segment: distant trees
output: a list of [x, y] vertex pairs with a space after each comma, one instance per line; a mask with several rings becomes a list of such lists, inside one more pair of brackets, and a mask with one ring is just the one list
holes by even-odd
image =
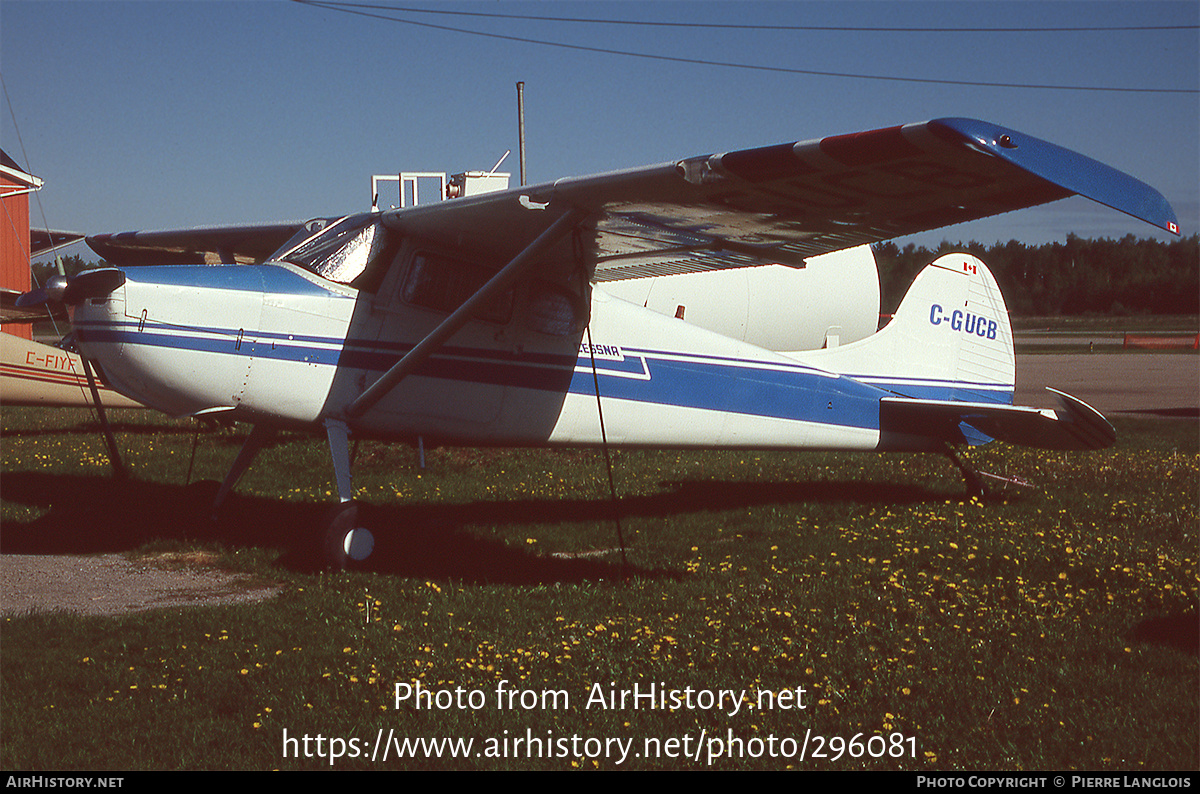
[[[91, 269], [100, 266], [101, 262], [86, 260], [76, 254], [61, 257], [66, 275], [71, 276], [82, 270]], [[57, 269], [53, 261], [33, 264], [31, 268], [35, 286], [44, 286], [47, 279], [58, 274]]]
[[1105, 239], [1091, 240], [1069, 235], [1066, 242], [1031, 246], [1013, 240], [988, 246], [973, 241], [967, 245], [944, 242], [934, 251], [910, 244], [901, 249], [893, 241], [873, 245], [880, 272], [882, 312], [893, 313], [919, 270], [939, 256], [952, 251], [967, 251], [984, 261], [994, 273], [1012, 315], [1139, 314], [1200, 314], [1200, 235], [1166, 242], [1129, 235], [1119, 240]]
[[[982, 259], [996, 276], [1011, 314], [1029, 316], [1092, 314], [1200, 314], [1200, 235], [1166, 242], [1129, 235], [1121, 239], [1084, 239], [1070, 234], [1065, 242], [1032, 246], [1013, 240], [988, 246], [975, 241], [966, 244], [944, 241], [934, 250], [909, 244], [901, 248], [891, 240], [872, 246], [879, 267], [882, 313], [893, 313], [919, 271], [942, 254], [964, 250]], [[100, 266], [101, 262], [86, 260], [77, 254], [61, 257], [67, 275]], [[40, 285], [57, 272], [53, 262], [33, 265], [35, 283]]]

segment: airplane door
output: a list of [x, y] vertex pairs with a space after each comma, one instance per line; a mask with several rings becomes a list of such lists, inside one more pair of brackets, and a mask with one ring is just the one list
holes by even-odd
[[[507, 393], [506, 352], [506, 326], [513, 312], [511, 295], [488, 307], [456, 334], [419, 369], [399, 384], [370, 411], [388, 426], [398, 430], [443, 436], [479, 438], [501, 413]], [[362, 373], [362, 390], [375, 381], [493, 275], [493, 268], [415, 248], [400, 258], [408, 267], [395, 269], [398, 277], [386, 279], [362, 325], [362, 336], [355, 334], [353, 360]]]

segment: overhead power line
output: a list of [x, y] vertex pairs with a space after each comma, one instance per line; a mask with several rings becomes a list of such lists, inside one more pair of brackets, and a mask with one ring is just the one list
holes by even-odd
[[494, 39], [596, 53], [661, 61], [708, 66], [800, 75], [895, 82], [983, 87], [1101, 92], [1176, 94], [1200, 94], [1200, 90], [1195, 89], [1010, 83], [893, 76], [792, 68], [779, 66], [730, 62], [656, 54], [582, 45], [472, 30], [384, 15], [367, 9], [373, 9], [400, 12], [400, 8], [389, 6], [328, 2], [324, 0], [292, 0], [297, 3], [313, 7], [407, 25]]
[[1044, 27], [928, 27], [747, 24], [661, 21], [564, 17], [537, 15], [509, 14], [409, 7], [381, 4], [342, 2], [333, 1], [320, 3], [330, 7], [382, 10], [404, 13], [566, 23], [622, 25], [627, 26], [746, 30], [840, 32], [933, 33], [1032, 33], [1163, 31], [1199, 30], [1200, 25], [1076, 26]]

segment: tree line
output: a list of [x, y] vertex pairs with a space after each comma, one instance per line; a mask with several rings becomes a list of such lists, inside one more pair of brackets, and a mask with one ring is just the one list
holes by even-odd
[[1011, 315], [1042, 316], [1093, 314], [1120, 315], [1161, 314], [1200, 314], [1200, 235], [1167, 242], [1151, 239], [1141, 239], [1131, 234], [1121, 239], [1084, 239], [1070, 234], [1065, 241], [1031, 246], [1014, 240], [987, 246], [974, 241], [966, 245], [944, 242], [934, 251], [908, 243], [903, 249], [889, 241], [872, 246], [879, 267], [881, 294], [881, 312], [893, 313], [919, 271], [942, 254], [965, 250], [985, 262], [995, 275]]
[[[88, 260], [77, 254], [73, 254], [59, 257], [63, 266], [64, 273], [69, 277], [83, 270], [92, 269], [103, 265], [105, 263]], [[31, 264], [32, 279], [34, 287], [44, 286], [49, 278], [58, 274], [58, 270], [53, 260]]]

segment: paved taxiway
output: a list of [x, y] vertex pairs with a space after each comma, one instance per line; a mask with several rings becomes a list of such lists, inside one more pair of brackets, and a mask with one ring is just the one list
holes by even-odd
[[1135, 412], [1168, 417], [1200, 417], [1200, 356], [1194, 352], [1166, 353], [1161, 352], [1127, 353], [1035, 354], [1017, 355], [1015, 403], [1054, 408], [1055, 400], [1044, 388], [1050, 386], [1073, 395], [1105, 414]]

